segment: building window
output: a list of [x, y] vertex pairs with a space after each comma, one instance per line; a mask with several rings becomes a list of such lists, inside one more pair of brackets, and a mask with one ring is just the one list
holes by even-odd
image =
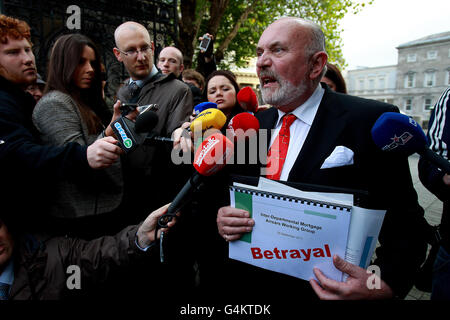
[[427, 54], [427, 59], [432, 60], [432, 59], [436, 59], [437, 57], [437, 51], [433, 50], [434, 51], [428, 51]]
[[408, 54], [407, 57], [407, 62], [415, 62], [416, 60], [416, 55], [415, 53], [413, 54]]
[[369, 90], [374, 90], [375, 88], [375, 79], [371, 78], [370, 80], [369, 78]]
[[364, 90], [365, 88], [365, 83], [364, 79], [359, 79], [359, 90]]
[[405, 111], [408, 111], [412, 110], [412, 98], [405, 98], [404, 103], [404, 107]]
[[378, 81], [378, 88], [382, 90], [385, 89], [385, 78], [383, 77], [384, 78], [379, 78]]
[[431, 87], [435, 86], [436, 76], [436, 75], [435, 71], [428, 71], [424, 73], [426, 74], [425, 75], [424, 86], [427, 87]]
[[450, 85], [450, 69], [447, 69], [446, 72], [445, 85]]
[[407, 88], [414, 88], [415, 86], [415, 73], [409, 73], [405, 75], [405, 80], [404, 87]]
[[433, 107], [432, 102], [432, 98], [425, 98], [424, 101], [424, 110], [427, 111], [431, 110]]

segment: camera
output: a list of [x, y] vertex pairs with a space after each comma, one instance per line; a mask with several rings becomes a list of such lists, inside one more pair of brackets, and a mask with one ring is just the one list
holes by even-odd
[[203, 35], [203, 40], [201, 41], [199, 45], [199, 49], [202, 50], [207, 51], [208, 48], [211, 41], [211, 38], [206, 34]]
[[121, 115], [124, 117], [135, 110], [136, 109], [141, 113], [142, 113], [148, 110], [157, 111], [160, 107], [156, 104], [149, 104], [141, 106], [140, 106], [136, 103], [122, 103], [120, 107], [119, 108], [121, 112]]
[[136, 103], [122, 103], [119, 108], [121, 112], [121, 115], [124, 117], [130, 113], [131, 112], [135, 110], [138, 106]]

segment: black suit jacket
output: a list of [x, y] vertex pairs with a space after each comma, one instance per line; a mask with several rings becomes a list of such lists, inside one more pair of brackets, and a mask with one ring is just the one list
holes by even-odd
[[[359, 206], [376, 209], [388, 209], [379, 238], [381, 245], [377, 250], [377, 258], [375, 262], [381, 269], [381, 277], [394, 291], [397, 296], [402, 297], [406, 295], [413, 284], [415, 272], [425, 258], [426, 242], [422, 236], [424, 223], [423, 210], [418, 204], [409, 169], [407, 158], [381, 152], [372, 141], [370, 130], [380, 115], [385, 112], [398, 112], [398, 108], [392, 105], [333, 92], [324, 84], [325, 93], [304, 144], [290, 172], [288, 181], [359, 190], [369, 195], [359, 197]], [[239, 262], [229, 261], [231, 271], [224, 271], [232, 276], [226, 280], [229, 285], [235, 279], [242, 282], [246, 289], [254, 288], [256, 294], [264, 296], [273, 294], [277, 296], [287, 288], [297, 288], [299, 297], [308, 298], [314, 295], [306, 281], [253, 267]], [[322, 164], [337, 146], [344, 146], [354, 151], [354, 163], [350, 165], [321, 169]], [[273, 129], [278, 118], [277, 108], [270, 109], [256, 114], [262, 129]], [[262, 172], [254, 171], [253, 175], [258, 175]]]

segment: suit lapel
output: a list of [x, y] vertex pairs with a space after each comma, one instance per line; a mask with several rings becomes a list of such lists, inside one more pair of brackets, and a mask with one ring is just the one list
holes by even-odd
[[[266, 135], [267, 140], [266, 143], [267, 149], [265, 150], [267, 154], [271, 138], [271, 131], [275, 126], [278, 119], [278, 112], [276, 108], [273, 107], [263, 112], [256, 113], [256, 116], [259, 121], [260, 125], [260, 129], [265, 129], [267, 134]], [[264, 138], [264, 135], [261, 137]]]
[[334, 92], [327, 88], [317, 113], [304, 144], [293, 166], [289, 175], [289, 181], [299, 181], [303, 180], [309, 176], [313, 170], [319, 170], [322, 163], [327, 158], [334, 148], [336, 141], [340, 135], [346, 124], [345, 109], [339, 103]]

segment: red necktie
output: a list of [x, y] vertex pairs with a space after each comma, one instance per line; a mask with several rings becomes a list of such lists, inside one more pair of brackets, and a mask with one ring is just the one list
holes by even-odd
[[275, 180], [279, 180], [283, 167], [287, 153], [290, 137], [290, 127], [295, 120], [296, 116], [292, 114], [288, 114], [283, 117], [282, 121], [282, 125], [278, 135], [275, 139], [272, 145], [269, 150], [268, 155], [268, 161], [267, 168], [272, 174], [267, 175], [267, 178]]

